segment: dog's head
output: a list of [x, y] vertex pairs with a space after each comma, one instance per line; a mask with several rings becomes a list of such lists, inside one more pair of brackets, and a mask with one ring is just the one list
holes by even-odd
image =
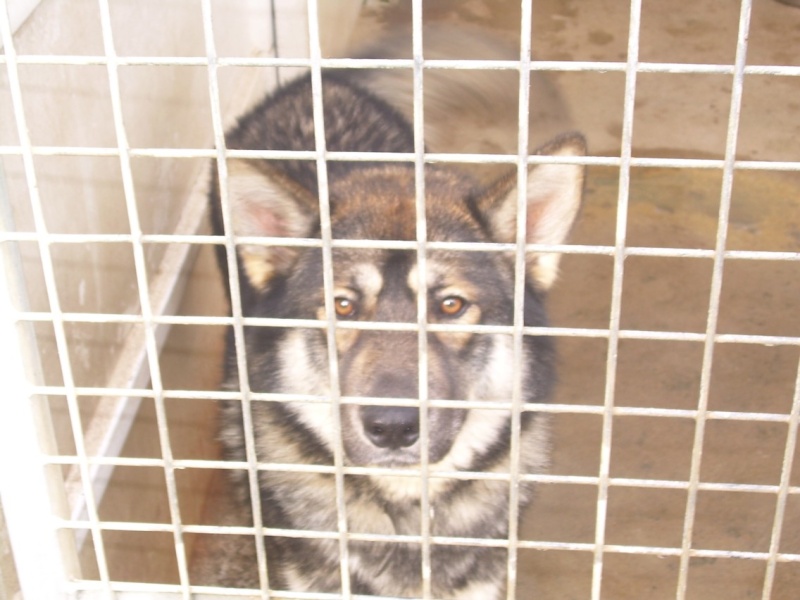
[[[515, 261], [508, 248], [481, 248], [480, 243], [515, 244], [519, 228], [528, 244], [562, 244], [580, 208], [584, 167], [564, 161], [531, 166], [526, 174], [525, 222], [518, 225], [519, 190], [516, 170], [485, 188], [477, 188], [470, 178], [449, 169], [427, 168], [425, 179], [425, 220], [418, 220], [413, 167], [395, 164], [352, 169], [330, 183], [330, 227], [334, 245], [332, 253], [331, 305], [326, 304], [323, 251], [316, 247], [242, 243], [238, 247], [241, 276], [263, 304], [254, 314], [335, 322], [332, 334], [325, 327], [288, 329], [270, 337], [269, 360], [250, 360], [251, 384], [255, 390], [327, 395], [337, 387], [342, 397], [341, 416], [343, 444], [350, 463], [361, 465], [406, 465], [420, 463], [419, 389], [425, 389], [430, 400], [509, 401], [514, 381], [512, 335], [495, 331], [475, 332], [464, 326], [512, 324], [514, 311]], [[267, 162], [230, 160], [228, 187], [235, 236], [319, 238], [320, 224], [318, 199]], [[469, 410], [462, 405], [430, 407], [427, 412], [428, 461], [435, 464], [450, 456], [456, 463], [470, 463], [475, 436], [488, 429], [496, 434], [508, 425], [508, 411]], [[535, 249], [526, 254], [526, 325], [540, 325], [545, 323], [539, 298], [556, 279], [559, 253]], [[333, 445], [330, 404], [292, 402], [289, 406], [297, 418], [325, 444]], [[525, 344], [525, 359], [530, 366], [522, 380], [527, 400], [543, 399], [550, 381], [537, 380], [537, 364], [550, 359], [536, 355], [535, 344]], [[566, 158], [585, 154], [584, 140], [578, 135], [565, 135], [539, 150], [538, 154]], [[420, 230], [430, 242], [467, 242], [475, 245], [467, 249], [427, 248], [420, 262], [416, 241]], [[356, 239], [390, 242], [383, 247], [349, 244]], [[247, 341], [251, 354], [260, 352], [258, 340]], [[422, 338], [417, 326], [422, 319], [430, 328]], [[335, 345], [335, 356], [328, 355], [329, 341]], [[413, 243], [399, 248], [396, 241]]]

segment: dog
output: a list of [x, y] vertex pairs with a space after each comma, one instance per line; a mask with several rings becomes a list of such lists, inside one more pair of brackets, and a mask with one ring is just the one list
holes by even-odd
[[[505, 539], [509, 533], [509, 478], [446, 477], [452, 472], [508, 475], [512, 461], [512, 412], [508, 407], [518, 377], [524, 403], [546, 403], [555, 381], [553, 340], [543, 335], [522, 337], [522, 373], [515, 372], [514, 321], [515, 255], [508, 248], [517, 241], [518, 172], [509, 164], [489, 182], [473, 178], [463, 166], [424, 165], [425, 229], [428, 242], [495, 243], [494, 249], [427, 248], [424, 267], [417, 262], [417, 224], [414, 164], [380, 160], [380, 153], [414, 153], [414, 128], [400, 107], [388, 100], [385, 73], [379, 94], [369, 88], [370, 77], [325, 70], [321, 79], [326, 150], [334, 152], [375, 152], [370, 162], [331, 160], [325, 163], [329, 204], [321, 213], [318, 163], [294, 158], [270, 160], [226, 159], [229, 215], [223, 215], [218, 174], [213, 168], [209, 196], [213, 232], [251, 239], [237, 243], [235, 259], [243, 317], [302, 320], [299, 327], [250, 325], [243, 327], [249, 390], [285, 395], [249, 403], [253, 431], [247, 432], [241, 401], [221, 401], [220, 436], [227, 460], [246, 461], [246, 432], [251, 434], [259, 463], [332, 467], [338, 452], [346, 471], [341, 491], [331, 470], [264, 468], [257, 473], [263, 526], [305, 533], [264, 535], [269, 588], [276, 593], [343, 593], [342, 550], [338, 535], [316, 536], [305, 532], [340, 532], [337, 493], [342, 492], [347, 533], [362, 535], [347, 541], [346, 577], [351, 593], [414, 599], [423, 595], [423, 549], [419, 540], [370, 541], [368, 535], [421, 536], [423, 503], [429, 507], [429, 533], [437, 538]], [[241, 117], [225, 138], [229, 149], [314, 151], [315, 145], [312, 77], [306, 74], [276, 90]], [[491, 600], [505, 597], [508, 553], [504, 547], [432, 542], [429, 547], [431, 594], [439, 600]], [[568, 160], [531, 166], [527, 169], [525, 239], [528, 244], [563, 244], [580, 209], [585, 168]], [[551, 251], [528, 251], [525, 258], [524, 326], [546, 327], [545, 296], [557, 275], [559, 255]], [[243, 543], [219, 549], [210, 568], [216, 585], [258, 588], [260, 583], [252, 536]], [[518, 449], [519, 473], [541, 473], [547, 468], [550, 445], [546, 415], [522, 411]], [[534, 154], [571, 158], [585, 155], [585, 140], [578, 133], [565, 133], [540, 147]], [[233, 512], [249, 514], [251, 502], [247, 471], [232, 470]], [[240, 390], [234, 330], [227, 333], [223, 388]], [[332, 279], [326, 293], [326, 259], [320, 244], [281, 244], [279, 238], [321, 239], [323, 224], [330, 222]], [[420, 367], [419, 295], [424, 294], [426, 322], [434, 326], [425, 335], [426, 358]], [[402, 475], [387, 469], [419, 470], [423, 462], [433, 474], [424, 487], [419, 473]], [[533, 486], [525, 481], [517, 490], [522, 509], [532, 501]], [[217, 246], [219, 267], [227, 282], [229, 260], [225, 246]], [[432, 405], [420, 416], [420, 375]], [[502, 326], [476, 332], [462, 326]], [[352, 242], [374, 240], [373, 248]], [[443, 102], [459, 102], [443, 92]], [[382, 469], [359, 473], [361, 467]]]

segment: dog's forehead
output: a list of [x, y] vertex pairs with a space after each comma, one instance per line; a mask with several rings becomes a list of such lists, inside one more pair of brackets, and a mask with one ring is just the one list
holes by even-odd
[[[418, 226], [417, 213], [417, 193], [413, 168], [403, 165], [359, 170], [333, 183], [331, 187], [332, 225], [334, 238], [344, 239], [413, 241], [417, 239]], [[441, 241], [476, 241], [475, 236], [480, 233], [480, 227], [466, 204], [466, 200], [472, 190], [472, 181], [446, 171], [433, 169], [426, 171], [425, 186], [425, 208], [427, 239]]]
[[[416, 187], [414, 169], [406, 165], [361, 169], [331, 185], [332, 231], [335, 240], [415, 241], [418, 234]], [[356, 248], [338, 247], [333, 252], [335, 277], [338, 285], [353, 287], [375, 296], [387, 285], [405, 287], [416, 293], [420, 283], [416, 249]], [[425, 235], [429, 241], [487, 241], [483, 230], [468, 207], [466, 201], [473, 189], [471, 181], [445, 170], [426, 169], [425, 194]], [[440, 250], [427, 250], [426, 255], [425, 285], [432, 288], [445, 285], [462, 271], [469, 270], [468, 264], [476, 258], [472, 254]]]

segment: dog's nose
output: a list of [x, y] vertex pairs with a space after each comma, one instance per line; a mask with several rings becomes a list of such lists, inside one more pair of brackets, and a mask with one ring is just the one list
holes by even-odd
[[419, 436], [419, 417], [417, 408], [376, 406], [364, 406], [361, 411], [362, 422], [366, 436], [376, 447], [394, 449], [409, 447], [415, 443]]

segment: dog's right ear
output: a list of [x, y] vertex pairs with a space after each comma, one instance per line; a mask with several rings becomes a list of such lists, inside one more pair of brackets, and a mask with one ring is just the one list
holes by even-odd
[[[585, 167], [580, 164], [554, 162], [529, 166], [527, 173], [527, 205], [525, 231], [528, 244], [563, 244], [577, 216], [582, 200]], [[481, 211], [496, 241], [511, 243], [516, 240], [518, 191], [516, 169], [497, 181], [477, 202], [477, 208]], [[560, 254], [553, 252], [534, 252], [526, 254], [528, 280], [541, 290], [548, 290], [556, 279]], [[567, 132], [536, 151], [537, 155], [560, 157], [579, 157], [586, 155], [586, 142], [581, 134]]]
[[[260, 237], [307, 237], [312, 234], [318, 220], [318, 201], [310, 192], [270, 166], [266, 161], [253, 161], [228, 159], [228, 194], [231, 211], [233, 232], [235, 236]], [[249, 282], [255, 289], [264, 290], [275, 276], [285, 273], [292, 267], [297, 254], [297, 247], [273, 245], [239, 244], [237, 250]]]

